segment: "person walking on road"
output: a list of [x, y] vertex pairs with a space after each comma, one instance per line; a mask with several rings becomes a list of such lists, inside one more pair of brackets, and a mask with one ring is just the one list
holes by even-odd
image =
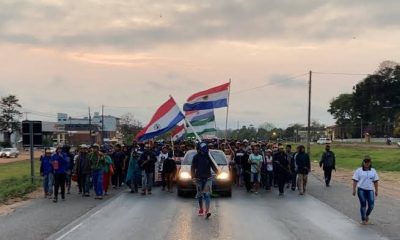
[[88, 149], [89, 147], [85, 144], [81, 144], [80, 147], [79, 153], [76, 157], [75, 164], [75, 172], [77, 176], [78, 180], [79, 191], [82, 195], [82, 197], [89, 197], [90, 183], [90, 179], [92, 171], [91, 169], [91, 165], [90, 161], [88, 157]]
[[263, 181], [263, 185], [266, 190], [270, 191], [273, 185], [273, 163], [272, 150], [267, 148], [266, 153], [262, 167], [262, 171], [261, 172]]
[[287, 146], [286, 144], [286, 153], [289, 163], [291, 175], [288, 181], [288, 183], [287, 188], [291, 187], [291, 190], [295, 192], [296, 186], [297, 175], [295, 169], [296, 168], [295, 166], [294, 153], [290, 150], [292, 150], [292, 146], [288, 144]]
[[106, 164], [106, 161], [103, 153], [100, 152], [100, 147], [98, 144], [94, 144], [92, 147], [93, 152], [89, 154], [89, 158], [91, 166], [93, 186], [95, 191], [96, 196], [95, 199], [99, 199], [99, 200], [103, 199], [103, 180], [104, 168]]
[[58, 201], [58, 194], [60, 187], [61, 189], [61, 196], [62, 200], [65, 200], [65, 196], [66, 176], [66, 172], [68, 167], [68, 163], [66, 159], [65, 160], [65, 156], [62, 152], [62, 148], [58, 147], [55, 154], [52, 156], [51, 161], [53, 169], [54, 175], [55, 184], [54, 185], [54, 197], [53, 202], [57, 203]]
[[305, 151], [305, 147], [301, 144], [298, 149], [298, 154], [297, 152], [295, 160], [297, 172], [297, 182], [299, 193], [300, 195], [304, 195], [306, 188], [307, 183], [308, 175], [311, 169], [311, 164], [309, 156]]
[[276, 179], [279, 191], [279, 196], [283, 196], [284, 194], [284, 187], [287, 180], [290, 176], [291, 175], [289, 166], [289, 162], [287, 158], [287, 156], [284, 150], [283, 146], [279, 146], [278, 151], [273, 157], [274, 163], [273, 167], [274, 171], [274, 176]]
[[139, 165], [142, 170], [142, 195], [146, 195], [146, 194], [150, 195], [152, 194], [152, 190], [153, 180], [155, 169], [155, 164], [157, 160], [155, 153], [150, 149], [150, 145], [146, 144], [144, 148], [144, 152], [142, 153], [139, 161], [138, 162]]
[[107, 153], [107, 149], [102, 146], [101, 152], [104, 154], [105, 162], [104, 168], [103, 171], [103, 186], [104, 196], [106, 196], [108, 195], [108, 191], [110, 184], [110, 182], [114, 174], [114, 170], [113, 161], [109, 154]]
[[326, 187], [329, 187], [330, 185], [331, 178], [332, 174], [332, 171], [335, 170], [336, 172], [335, 163], [335, 155], [330, 149], [330, 145], [326, 145], [325, 150], [326, 150], [323, 154], [319, 163], [320, 167], [323, 167], [324, 172], [324, 176]]
[[251, 176], [250, 180], [252, 184], [254, 194], [258, 194], [261, 178], [261, 165], [263, 162], [263, 157], [260, 153], [260, 149], [259, 145], [255, 145], [254, 148], [253, 153], [250, 154], [249, 158], [249, 162], [251, 165]]
[[176, 174], [177, 169], [176, 164], [174, 160], [171, 156], [169, 156], [164, 160], [163, 164], [163, 168], [162, 172], [164, 176], [165, 183], [167, 187], [167, 190], [169, 193], [173, 193], [172, 187], [173, 185], [173, 181]]
[[64, 158], [65, 158], [67, 162], [66, 175], [66, 186], [67, 194], [70, 194], [70, 191], [72, 182], [72, 173], [74, 166], [74, 160], [73, 162], [74, 157], [70, 151], [70, 146], [66, 145], [65, 144], [62, 148], [62, 153], [64, 154]]
[[132, 193], [138, 193], [138, 187], [142, 176], [141, 175], [141, 170], [138, 164], [139, 154], [137, 151], [137, 149], [133, 148], [130, 155], [130, 160], [128, 166], [126, 178], [125, 183], [129, 186], [131, 190], [129, 191]]
[[241, 187], [243, 186], [244, 178], [244, 166], [248, 161], [248, 155], [243, 143], [237, 142], [237, 148], [234, 154], [234, 158], [236, 169], [236, 184]]
[[53, 187], [54, 181], [53, 168], [51, 162], [51, 154], [50, 149], [46, 148], [44, 153], [45, 154], [40, 157], [41, 166], [40, 164], [40, 173], [43, 178], [44, 197], [47, 198], [47, 197], [51, 197], [53, 193]]
[[165, 191], [166, 183], [166, 175], [163, 168], [164, 163], [167, 158], [168, 160], [169, 154], [168, 149], [166, 145], [163, 145], [161, 151], [157, 157], [157, 167], [156, 172], [161, 175], [161, 181], [162, 191]]
[[[198, 147], [198, 152], [193, 158], [191, 169], [191, 175], [196, 185], [197, 192], [196, 197], [198, 199], [199, 207], [198, 215], [201, 216], [205, 215], [207, 220], [211, 216], [210, 209], [211, 200], [211, 196], [212, 178], [211, 169], [218, 175], [219, 171], [217, 167], [211, 159], [207, 143], [201, 142]], [[203, 203], [203, 199], [205, 202], [205, 208], [204, 210]]]
[[112, 157], [114, 169], [114, 175], [112, 175], [112, 180], [113, 188], [118, 188], [122, 186], [124, 176], [125, 160], [126, 156], [124, 152], [123, 153], [122, 148], [120, 144], [116, 144], [115, 149], [116, 150], [112, 153]]
[[353, 196], [356, 196], [356, 187], [357, 189], [357, 194], [360, 202], [361, 224], [365, 225], [369, 223], [369, 217], [374, 207], [374, 201], [378, 194], [378, 183], [379, 179], [378, 175], [376, 171], [372, 166], [371, 157], [365, 156], [362, 162], [362, 166], [355, 171], [352, 178], [353, 182]]

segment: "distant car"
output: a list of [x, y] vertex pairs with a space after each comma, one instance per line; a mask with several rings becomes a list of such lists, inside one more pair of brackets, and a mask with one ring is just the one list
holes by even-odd
[[[219, 150], [210, 150], [210, 152], [217, 164], [221, 172], [217, 177], [213, 171], [212, 190], [214, 192], [221, 193], [226, 196], [231, 197], [232, 195], [232, 181], [229, 170], [229, 163], [223, 151]], [[192, 180], [191, 171], [191, 167], [192, 161], [197, 152], [196, 150], [189, 150], [185, 155], [181, 163], [181, 166], [178, 172], [177, 177], [177, 192], [178, 196], [182, 196], [186, 193], [192, 193], [196, 192], [196, 187]]]
[[333, 142], [328, 138], [320, 138], [317, 140], [317, 144], [329, 144]]
[[9, 157], [7, 158], [13, 157], [17, 158], [19, 154], [19, 151], [15, 148], [5, 148], [0, 151], [0, 157]]

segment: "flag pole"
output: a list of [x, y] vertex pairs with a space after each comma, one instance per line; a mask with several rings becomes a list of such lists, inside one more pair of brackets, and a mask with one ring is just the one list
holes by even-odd
[[172, 132], [171, 133], [171, 146], [173, 155], [172, 158], [176, 157], [175, 156], [174, 148], [174, 144]]
[[229, 79], [229, 87], [228, 94], [227, 103], [226, 118], [225, 133], [225, 143], [227, 143], [227, 136], [228, 122], [229, 106], [230, 97], [231, 83], [231, 79]]

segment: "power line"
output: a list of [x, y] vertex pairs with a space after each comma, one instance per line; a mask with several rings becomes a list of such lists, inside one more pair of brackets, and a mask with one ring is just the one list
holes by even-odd
[[313, 74], [318, 74], [333, 75], [342, 75], [357, 76], [366, 76], [371, 74], [363, 73], [351, 73], [335, 72], [314, 72], [313, 70]]
[[[263, 88], [269, 86], [275, 85], [278, 83], [274, 82], [273, 83], [269, 83], [261, 85], [251, 88], [238, 91], [231, 93], [232, 94], [238, 94], [254, 90], [261, 88]], [[303, 73], [305, 74], [302, 74], [285, 79], [280, 80], [282, 81], [287, 81], [296, 79], [300, 77], [308, 75], [308, 73]]]

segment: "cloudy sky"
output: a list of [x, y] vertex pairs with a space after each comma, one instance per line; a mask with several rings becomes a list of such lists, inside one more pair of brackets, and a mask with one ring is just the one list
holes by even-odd
[[[94, 111], [99, 111], [102, 104], [106, 105], [104, 113], [119, 116], [128, 112], [133, 113], [138, 120], [146, 123], [157, 107], [171, 95], [182, 105], [187, 97], [193, 93], [232, 80], [229, 127], [270, 122], [282, 127], [292, 123], [307, 123], [307, 71], [371, 74], [383, 60], [399, 61], [400, 31], [400, 2], [396, 0], [333, 1], [319, 0], [296, 1], [286, 0], [220, 0], [165, 0], [161, 1], [127, 0], [114, 1], [94, 0], [89, 1], [35, 0], [30, 1], [0, 0], [0, 95], [16, 94], [30, 119], [56, 120], [56, 112], [65, 112], [74, 117], [84, 116], [89, 105]], [[351, 91], [354, 84], [363, 79], [364, 75], [313, 74], [312, 118], [326, 124], [334, 123], [327, 110], [331, 99], [341, 93]], [[225, 109], [217, 110], [218, 127], [224, 128]]]

